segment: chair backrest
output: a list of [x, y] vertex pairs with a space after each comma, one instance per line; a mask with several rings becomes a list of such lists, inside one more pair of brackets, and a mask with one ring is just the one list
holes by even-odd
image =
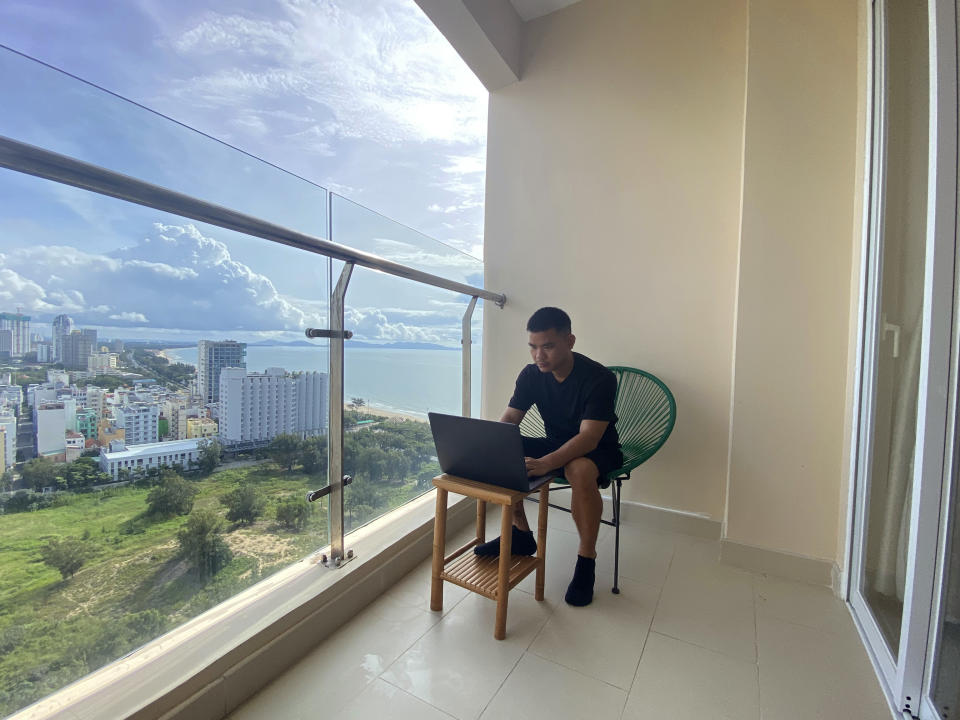
[[[634, 368], [611, 365], [610, 369], [617, 377], [617, 391], [615, 403], [615, 411], [618, 417], [617, 428], [624, 458], [622, 471], [628, 472], [650, 458], [666, 441], [673, 429], [676, 417], [676, 404], [672, 393], [660, 379], [650, 373]], [[520, 425], [521, 433], [529, 437], [546, 437], [545, 424], [535, 404], [526, 414]]]

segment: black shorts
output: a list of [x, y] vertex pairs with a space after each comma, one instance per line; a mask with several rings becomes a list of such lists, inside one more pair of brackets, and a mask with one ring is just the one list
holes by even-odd
[[[583, 455], [596, 465], [599, 471], [599, 475], [597, 481], [599, 486], [606, 487], [610, 484], [606, 476], [621, 467], [623, 462], [623, 456], [619, 449], [612, 450], [597, 448]], [[539, 458], [560, 448], [565, 443], [548, 438], [538, 438], [522, 437], [524, 455], [528, 457]], [[560, 473], [562, 477], [562, 467]]]

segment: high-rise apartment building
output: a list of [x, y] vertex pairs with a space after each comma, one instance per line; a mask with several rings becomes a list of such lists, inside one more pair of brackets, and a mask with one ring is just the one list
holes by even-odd
[[17, 439], [17, 417], [11, 412], [0, 410], [0, 429], [3, 433], [4, 451], [8, 466], [13, 465], [16, 461]]
[[127, 445], [135, 445], [158, 442], [158, 433], [160, 409], [159, 405], [152, 403], [134, 402], [115, 409], [114, 416], [117, 427], [125, 430], [125, 441]]
[[11, 334], [11, 344], [10, 353], [11, 357], [21, 357], [30, 351], [31, 346], [30, 327], [30, 317], [19, 313], [0, 313], [0, 331], [9, 330]]
[[323, 432], [325, 426], [324, 419], [326, 375], [310, 371], [292, 377], [281, 368], [269, 368], [263, 373], [249, 373], [239, 368], [223, 368], [220, 377], [220, 438], [226, 442], [269, 441], [279, 434], [315, 435]]
[[73, 321], [68, 315], [62, 314], [55, 317], [52, 323], [53, 362], [63, 362], [63, 338], [71, 334], [73, 330]]
[[62, 357], [61, 361], [66, 368], [87, 371], [89, 359], [97, 344], [97, 330], [83, 329], [75, 330], [61, 338], [62, 350]]
[[230, 340], [220, 341], [200, 340], [198, 344], [197, 389], [202, 403], [212, 403], [220, 401], [220, 378], [221, 370], [225, 368], [240, 368], [245, 369], [246, 344]]
[[36, 452], [38, 456], [60, 455], [65, 453], [66, 446], [65, 441], [65, 433], [67, 428], [65, 407], [63, 402], [43, 402], [37, 404], [34, 410], [34, 425], [36, 436]]

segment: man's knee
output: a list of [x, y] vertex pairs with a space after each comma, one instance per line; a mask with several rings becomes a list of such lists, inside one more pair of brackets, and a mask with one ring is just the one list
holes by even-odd
[[584, 457], [580, 457], [571, 461], [564, 466], [564, 477], [574, 490], [587, 491], [593, 490], [598, 491], [597, 479], [599, 478], [599, 471], [596, 465], [590, 460]]

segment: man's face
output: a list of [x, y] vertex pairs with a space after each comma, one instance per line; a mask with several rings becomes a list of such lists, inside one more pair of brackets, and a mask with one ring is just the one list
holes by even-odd
[[530, 332], [528, 341], [532, 359], [542, 373], [551, 372], [566, 365], [571, 357], [575, 337], [570, 333], [559, 333], [554, 329], [542, 332]]

